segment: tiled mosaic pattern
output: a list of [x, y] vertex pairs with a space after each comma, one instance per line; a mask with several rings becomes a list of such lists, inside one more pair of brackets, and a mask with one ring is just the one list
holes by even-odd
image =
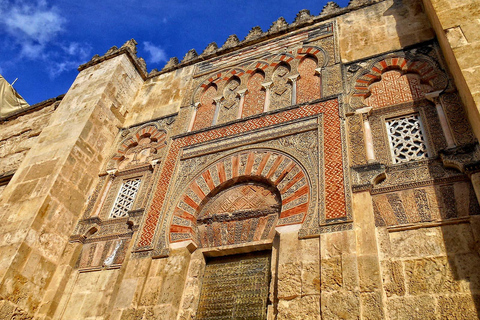
[[365, 104], [372, 107], [377, 108], [384, 107], [420, 99], [424, 98], [424, 93], [431, 91], [431, 87], [427, 85], [421, 84], [421, 80], [419, 75], [410, 73], [402, 75], [401, 71], [395, 70], [385, 72], [381, 76], [381, 81], [375, 82], [369, 86], [370, 96], [365, 99]]
[[197, 109], [194, 125], [192, 130], [196, 130], [204, 127], [211, 126], [212, 124], [215, 112], [215, 107], [214, 98], [217, 94], [217, 90], [216, 86], [212, 85], [206, 89], [200, 100], [200, 103]]
[[374, 63], [368, 71], [361, 73], [355, 81], [351, 103], [355, 107], [361, 107], [364, 102], [373, 107], [378, 108], [423, 98], [425, 92], [445, 89], [447, 79], [439, 73], [432, 61], [408, 59], [401, 56], [394, 56], [384, 59], [382, 59]]
[[265, 75], [261, 72], [255, 72], [251, 77], [248, 82], [247, 87], [247, 92], [245, 96], [245, 100], [242, 112], [242, 117], [246, 117], [257, 114], [263, 112], [265, 101], [265, 91], [262, 86], [262, 84], [265, 80]]
[[300, 75], [297, 81], [297, 99], [296, 103], [301, 103], [309, 101], [320, 98], [321, 94], [321, 90], [320, 77], [314, 73], [317, 66], [317, 62], [312, 56], [308, 56], [304, 58], [298, 67], [298, 72]]

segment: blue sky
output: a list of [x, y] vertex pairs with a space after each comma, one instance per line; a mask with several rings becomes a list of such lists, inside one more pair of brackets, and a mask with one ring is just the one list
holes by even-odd
[[[209, 43], [215, 41], [220, 47], [231, 34], [236, 34], [241, 41], [251, 28], [258, 25], [266, 32], [274, 20], [282, 15], [290, 24], [301, 9], [309, 9], [312, 15], [318, 15], [327, 1], [321, 0], [294, 1], [288, 0], [259, 1], [249, 0], [199, 0], [195, 1], [177, 0], [162, 1], [146, 0], [101, 1], [85, 0], [0, 0], [0, 73], [10, 82], [18, 78], [14, 86], [30, 105], [66, 93], [78, 73], [77, 67], [86, 62], [95, 54], [103, 55], [112, 45], [120, 46], [127, 40], [133, 38], [138, 42], [138, 55], [146, 59], [148, 71], [154, 68], [161, 69], [169, 58], [175, 56], [181, 59], [187, 51], [193, 48], [200, 54]], [[338, 0], [338, 4], [343, 7], [348, 4], [348, 0]]]

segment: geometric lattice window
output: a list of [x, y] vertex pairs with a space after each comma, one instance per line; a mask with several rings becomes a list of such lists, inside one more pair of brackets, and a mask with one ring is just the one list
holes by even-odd
[[420, 118], [418, 114], [413, 114], [408, 116], [392, 119], [387, 121], [386, 124], [390, 145], [393, 162], [398, 163], [421, 159], [428, 157], [428, 151], [424, 132]]
[[133, 179], [124, 181], [121, 187], [114, 204], [112, 210], [110, 214], [110, 218], [118, 218], [127, 216], [129, 210], [131, 210], [133, 204], [139, 188], [141, 180], [140, 178]]

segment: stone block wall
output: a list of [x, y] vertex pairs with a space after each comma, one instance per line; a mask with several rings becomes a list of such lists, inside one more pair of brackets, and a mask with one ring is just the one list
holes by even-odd
[[[432, 26], [431, 7], [418, 0], [354, 1], [344, 10], [329, 2], [318, 18], [302, 10], [291, 25], [279, 18], [266, 33], [254, 28], [243, 42], [232, 36], [222, 48], [210, 44], [200, 57], [191, 50], [180, 63], [173, 58], [164, 70], [147, 75], [142, 60], [137, 58], [133, 40], [80, 67], [81, 72], [56, 110], [54, 105], [24, 116], [25, 128], [16, 119], [1, 125], [8, 130], [0, 132], [1, 169], [18, 162], [14, 177], [3, 191], [0, 206], [0, 313], [0, 318], [71, 319], [195, 319], [206, 268], [213, 257], [262, 251], [271, 252], [267, 319], [474, 319], [479, 307], [479, 190], [477, 182], [480, 150], [462, 111], [461, 92], [449, 78]], [[385, 122], [411, 114], [424, 119], [428, 157], [397, 163], [391, 153]], [[129, 207], [112, 216], [121, 188], [130, 180], [141, 181], [140, 188], [125, 193], [132, 198]], [[467, 41], [474, 40], [464, 11], [462, 17]], [[466, 46], [454, 25], [449, 39]], [[443, 24], [448, 20], [438, 0], [433, 2]], [[257, 193], [249, 197], [232, 196], [233, 192]], [[451, 128], [452, 147], [445, 134]], [[17, 139], [28, 142], [11, 147]], [[441, 117], [438, 106], [445, 109], [446, 116]], [[31, 149], [25, 156], [13, 156]]]
[[38, 107], [32, 106], [33, 110], [21, 115], [11, 117], [0, 124], [0, 180], [3, 175], [6, 181], [0, 183], [0, 195], [10, 179], [25, 158], [28, 151], [38, 142], [38, 138], [44, 127], [46, 127], [52, 114], [61, 102], [54, 99], [41, 103]]
[[390, 319], [474, 319], [478, 317], [479, 295], [479, 279], [477, 271], [480, 266], [480, 262], [477, 245], [478, 231], [475, 224], [467, 223], [447, 225], [441, 227], [429, 226], [408, 230], [403, 229], [391, 230], [383, 228], [379, 229], [380, 255], [382, 270], [383, 285], [386, 296], [386, 313]]
[[472, 127], [478, 139], [480, 136], [480, 113], [478, 108], [480, 99], [479, 66], [477, 60], [477, 53], [480, 46], [480, 39], [477, 31], [479, 24], [478, 19], [479, 9], [477, 1], [473, 0], [462, 1], [428, 0], [423, 1], [425, 10], [433, 27], [446, 59], [448, 63], [448, 68], [454, 76], [454, 81], [457, 86], [463, 102], [466, 107]]
[[[72, 269], [71, 251], [67, 250], [68, 240], [79, 217], [85, 207], [88, 196], [97, 180], [100, 167], [117, 133], [116, 126], [122, 123], [113, 109], [124, 104], [129, 105], [142, 79], [125, 56], [118, 56], [102, 64], [86, 70], [80, 74], [32, 148], [3, 193], [0, 212], [3, 221], [0, 248], [2, 258], [0, 272], [1, 290], [0, 295], [5, 304], [11, 306], [17, 312], [47, 314], [57, 306], [63, 288], [58, 286], [68, 278]], [[40, 307], [42, 297], [48, 292], [54, 297]]]

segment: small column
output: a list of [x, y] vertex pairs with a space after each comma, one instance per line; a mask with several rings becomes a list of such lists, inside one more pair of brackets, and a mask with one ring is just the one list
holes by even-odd
[[301, 75], [298, 74], [288, 77], [289, 81], [293, 82], [292, 83], [292, 95], [291, 104], [294, 105], [296, 104], [297, 97], [297, 93], [296, 82], [298, 78]]
[[365, 145], [366, 149], [367, 163], [371, 163], [376, 161], [374, 147], [373, 142], [373, 138], [371, 130], [371, 127], [368, 119], [368, 115], [369, 115], [372, 109], [372, 107], [365, 107], [367, 108], [363, 108], [356, 110], [355, 114], [360, 114], [362, 115], [364, 131]]
[[265, 112], [269, 111], [270, 101], [271, 87], [273, 83], [274, 82], [265, 82], [267, 83], [262, 83], [262, 85], [265, 89], [266, 91], [265, 102], [263, 112]]
[[425, 95], [426, 99], [434, 103], [436, 107], [437, 113], [439, 118], [443, 133], [445, 137], [447, 144], [447, 148], [453, 148], [456, 146], [454, 142], [453, 137], [446, 118], [439, 96], [443, 91], [434, 91], [436, 92], [426, 93]]
[[221, 101], [223, 100], [223, 96], [219, 96], [214, 98], [214, 101], [216, 105], [214, 115], [212, 122], [212, 126], [216, 124], [217, 124], [218, 118], [219, 113], [221, 105]]
[[191, 106], [193, 109], [191, 120], [188, 128], [187, 132], [191, 132], [193, 128], [194, 123], [196, 116], [197, 111], [200, 104], [199, 102], [196, 103], [191, 105]]
[[238, 112], [237, 119], [241, 119], [244, 105], [244, 101], [245, 95], [247, 91], [247, 89], [237, 90], [237, 95], [241, 96], [240, 97], [239, 108]]
[[117, 169], [113, 169], [111, 170], [107, 170], [107, 176], [105, 176], [106, 182], [102, 189], [101, 193], [101, 197], [99, 201], [97, 199], [97, 203], [94, 208], [95, 208], [92, 215], [91, 213], [91, 217], [98, 217], [104, 204], [112, 184], [115, 178], [118, 171]]
[[315, 69], [315, 75], [319, 75], [318, 76], [320, 79], [320, 97], [323, 97], [323, 85], [322, 76], [322, 72], [324, 68], [325, 67], [320, 67]]
[[473, 188], [478, 202], [480, 203], [480, 172], [477, 172], [472, 174], [471, 173], [470, 177]]

